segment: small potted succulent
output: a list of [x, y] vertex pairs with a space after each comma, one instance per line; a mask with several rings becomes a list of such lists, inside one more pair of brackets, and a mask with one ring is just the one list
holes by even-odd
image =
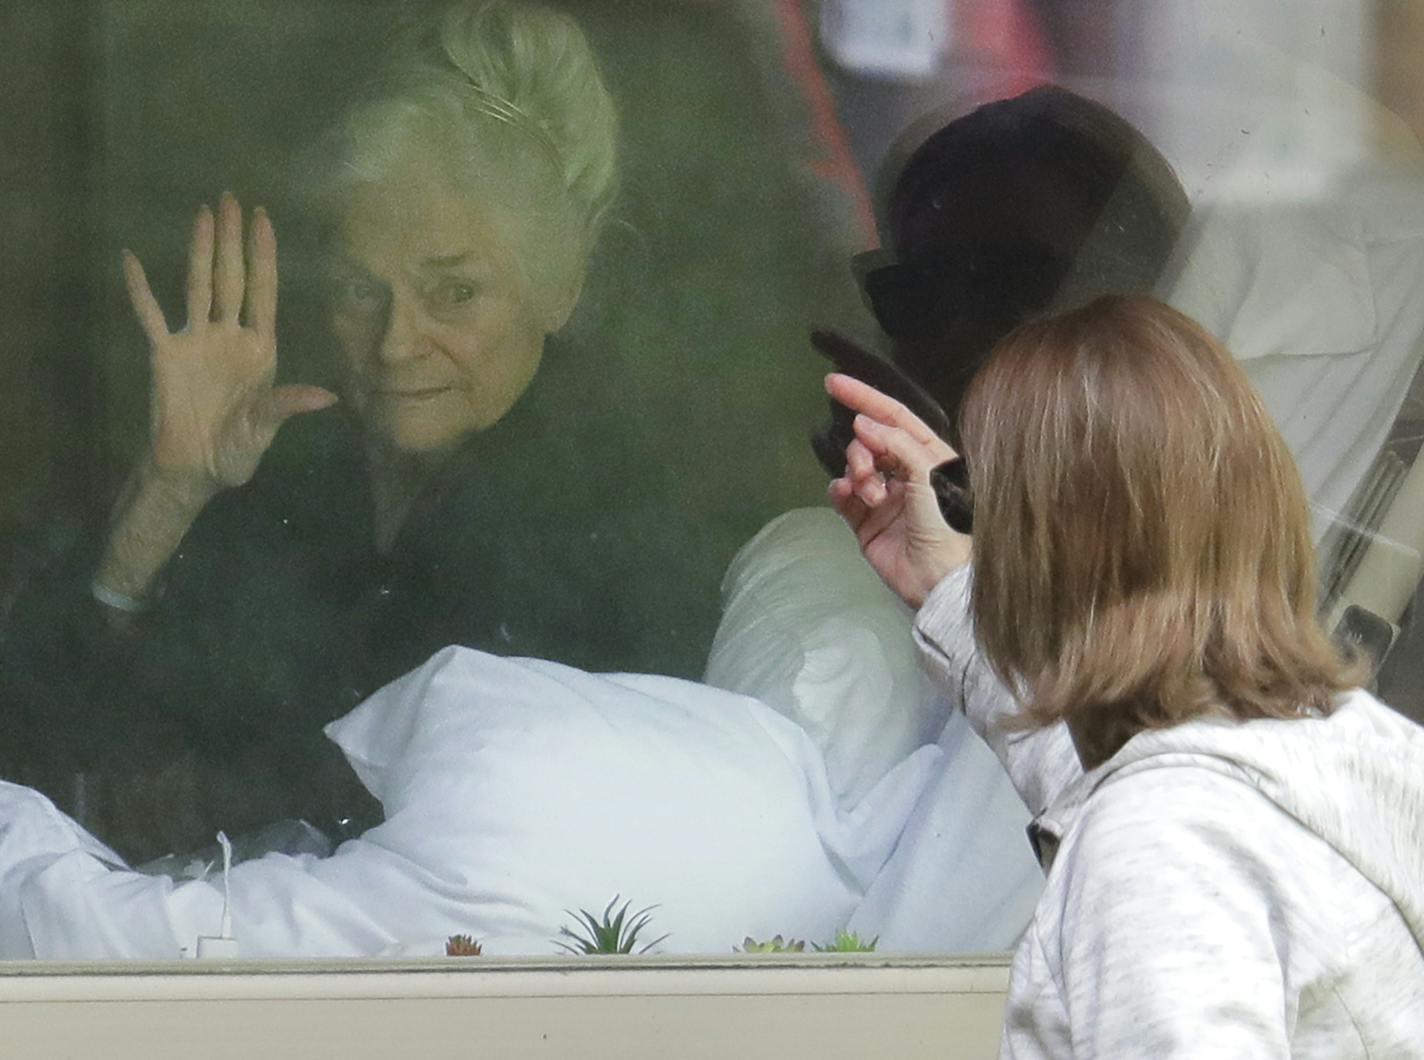
[[615, 895], [605, 908], [601, 917], [581, 908], [577, 914], [565, 910], [579, 922], [575, 927], [564, 926], [560, 927], [560, 938], [552, 941], [561, 949], [573, 955], [616, 954], [645, 954], [668, 938], [667, 933], [638, 947], [641, 937], [651, 921], [651, 913], [656, 906], [647, 907], [629, 915], [631, 901], [626, 901], [615, 911], [621, 896]]

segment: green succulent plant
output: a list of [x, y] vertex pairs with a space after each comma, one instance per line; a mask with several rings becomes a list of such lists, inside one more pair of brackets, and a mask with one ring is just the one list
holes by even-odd
[[874, 951], [878, 942], [878, 936], [867, 941], [860, 938], [856, 933], [842, 929], [838, 931], [833, 941], [825, 944], [813, 944], [814, 950], [818, 952], [870, 952]]
[[615, 895], [605, 908], [601, 917], [582, 909], [576, 914], [569, 910], [565, 912], [578, 922], [576, 927], [561, 926], [559, 930], [560, 938], [553, 940], [560, 949], [575, 955], [614, 954], [645, 954], [667, 938], [665, 934], [638, 947], [640, 937], [650, 923], [651, 913], [657, 906], [650, 906], [629, 915], [630, 901], [626, 901], [615, 911], [621, 896]]
[[759, 941], [747, 936], [740, 948], [734, 947], [734, 951], [748, 954], [757, 953], [795, 953], [804, 952], [807, 944], [802, 940], [786, 939], [779, 934], [769, 940]]

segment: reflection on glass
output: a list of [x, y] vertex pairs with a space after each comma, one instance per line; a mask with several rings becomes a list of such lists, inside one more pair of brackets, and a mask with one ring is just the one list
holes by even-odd
[[[708, 680], [786, 707], [813, 732], [834, 731], [826, 746], [830, 777], [844, 797], [860, 796], [873, 762], [884, 769], [925, 742], [937, 741], [946, 761], [909, 824], [904, 841], [855, 914], [852, 926], [900, 950], [1009, 948], [1022, 932], [1041, 888], [1042, 874], [1021, 837], [1029, 818], [1007, 775], [950, 704], [923, 680], [904, 634], [905, 608], [866, 569], [852, 536], [827, 511], [808, 509], [785, 514], [742, 551], [732, 569], [727, 608], [709, 663]], [[1100, 294], [1149, 292], [1161, 276], [1186, 220], [1189, 205], [1168, 163], [1135, 128], [1107, 108], [1060, 88], [1044, 87], [975, 109], [929, 134], [896, 174], [884, 213], [887, 246], [861, 275], [867, 303], [890, 340], [893, 362], [956, 422], [966, 389], [998, 340], [1030, 314], [1076, 304]], [[851, 435], [845, 410], [837, 410], [821, 451], [843, 450]], [[804, 671], [787, 674], [788, 660], [806, 659]]]
[[[830, 511], [806, 439], [824, 408], [809, 328], [832, 328], [887, 358], [953, 418], [969, 379], [995, 341], [1025, 316], [1110, 291], [1154, 291], [1204, 321], [1244, 363], [1299, 460], [1314, 505], [1333, 626], [1353, 603], [1394, 630], [1412, 589], [1370, 544], [1399, 534], [1414, 448], [1396, 426], [1421, 353], [1419, 145], [1391, 116], [1314, 52], [1277, 64], [1191, 36], [1161, 4], [1081, 15], [1047, 4], [1031, 49], [1008, 56], [975, 18], [951, 18], [950, 47], [913, 47], [914, 84], [873, 80], [895, 64], [853, 61], [866, 4], [824, 4], [822, 56], [797, 5], [568, 4], [578, 21], [521, 2], [362, 6], [293, 5], [275, 21], [239, 5], [92, 2], [88, 45], [35, 8], [4, 16], [30, 36], [101, 54], [103, 74], [65, 105], [86, 116], [82, 140], [35, 134], [72, 173], [53, 194], [36, 181], [5, 204], [50, 223], [29, 241], [50, 290], [7, 322], [16, 444], [3, 604], [4, 777], [42, 792], [86, 829], [8, 853], [47, 868], [6, 954], [173, 956], [223, 922], [214, 834], [235, 837], [232, 921], [245, 955], [431, 953], [468, 934], [488, 953], [548, 953], [581, 913], [653, 908], [645, 935], [662, 952], [726, 952], [748, 939], [828, 944], [842, 928], [891, 951], [1008, 948], [1023, 930], [1042, 882], [1022, 831], [1030, 815], [997, 761], [921, 676], [906, 609], [880, 585]], [[854, 200], [883, 163], [875, 141], [909, 125], [880, 182], [881, 251], [860, 263], [863, 307], [845, 265], [865, 245]], [[1171, 33], [1191, 39], [1168, 84], [1128, 75]], [[3, 789], [7, 821], [54, 820], [26, 787]], [[1364, 28], [1330, 24], [1351, 54], [1374, 46]], [[842, 415], [819, 449], [833, 461], [846, 436]], [[86, 905], [96, 886], [144, 905]], [[105, 874], [123, 860], [162, 875]], [[1057, 73], [1074, 89], [1029, 86]]]

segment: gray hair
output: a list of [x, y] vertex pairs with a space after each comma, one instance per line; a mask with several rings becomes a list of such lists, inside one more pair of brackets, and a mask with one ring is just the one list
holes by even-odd
[[319, 182], [317, 207], [330, 218], [341, 212], [355, 187], [388, 180], [414, 163], [443, 178], [452, 190], [493, 198], [517, 221], [508, 235], [536, 299], [560, 298], [575, 290], [617, 193], [617, 113], [586, 38], [572, 18], [542, 6], [498, 0], [461, 0], [399, 32], [386, 65], [333, 130]]

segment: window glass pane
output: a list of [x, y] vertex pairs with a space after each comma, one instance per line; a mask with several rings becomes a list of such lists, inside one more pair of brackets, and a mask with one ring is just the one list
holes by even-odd
[[[931, 0], [588, 0], [440, 5], [394, 0], [22, 0], [1, 10], [0, 387], [0, 777], [0, 957], [195, 956], [199, 936], [235, 936], [244, 956], [432, 955], [461, 935], [489, 954], [578, 952], [624, 912], [614, 945], [669, 954], [805, 944], [951, 953], [1011, 948], [1031, 915], [1042, 876], [1023, 831], [1031, 815], [992, 754], [918, 666], [909, 610], [881, 585], [825, 502], [825, 462], [841, 459], [820, 379], [834, 357], [890, 357], [939, 408], [947, 436], [967, 382], [995, 340], [1025, 316], [1111, 291], [1154, 292], [1200, 319], [1240, 357], [1296, 455], [1315, 516], [1326, 624], [1384, 656], [1383, 695], [1418, 718], [1411, 610], [1418, 573], [1424, 266], [1416, 4], [962, 2]], [[234, 843], [226, 893], [219, 830]]]

